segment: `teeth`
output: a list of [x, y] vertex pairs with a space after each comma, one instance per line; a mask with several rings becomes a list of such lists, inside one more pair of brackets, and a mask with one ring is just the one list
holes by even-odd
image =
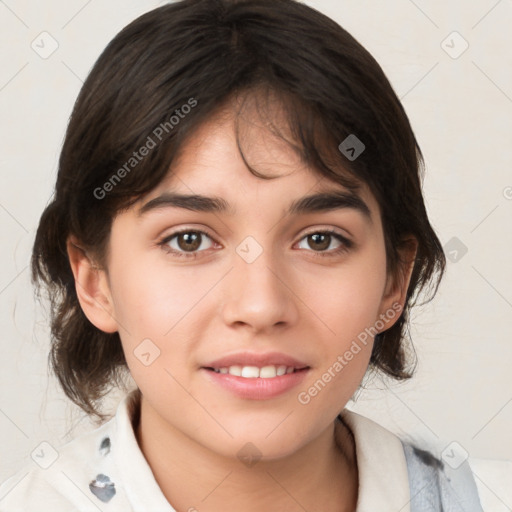
[[277, 375], [280, 376], [284, 375], [286, 372], [286, 366], [282, 365], [277, 367]]
[[275, 377], [293, 373], [296, 369], [293, 367], [288, 367], [284, 365], [274, 366], [276, 365], [269, 365], [261, 368], [254, 366], [244, 366], [234, 365], [232, 366], [212, 369], [217, 373], [224, 374], [230, 374], [236, 376], [247, 378], [273, 378]]
[[262, 378], [272, 378], [277, 376], [277, 370], [275, 366], [264, 366], [266, 367], [262, 367], [259, 371], [259, 377]]
[[250, 366], [244, 366], [243, 368], [242, 366], [241, 376], [247, 378], [258, 378], [260, 373], [260, 371], [258, 367]]
[[232, 366], [228, 368], [228, 373], [235, 376], [241, 376], [242, 372], [242, 367], [240, 366]]

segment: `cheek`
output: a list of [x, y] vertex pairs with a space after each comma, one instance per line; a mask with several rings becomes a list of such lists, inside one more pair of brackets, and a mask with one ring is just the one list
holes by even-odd
[[161, 340], [183, 318], [191, 311], [201, 298], [211, 286], [206, 279], [195, 278], [184, 268], [172, 268], [162, 259], [155, 261], [142, 254], [133, 253], [130, 257], [111, 262], [112, 284], [112, 295], [117, 319], [133, 337], [155, 337]]
[[[213, 275], [210, 280], [207, 275], [194, 275], [184, 267], [171, 267], [162, 259], [148, 258], [146, 253], [133, 251], [127, 256], [110, 262], [111, 288], [116, 318], [127, 363], [132, 376], [141, 389], [145, 390], [161, 382], [173, 389], [176, 385], [167, 371], [172, 369], [172, 374], [180, 381], [184, 381], [188, 370], [193, 366], [194, 360], [192, 355], [199, 338], [195, 329], [190, 320], [198, 317], [204, 305], [201, 300], [219, 277]], [[180, 396], [178, 387], [175, 395]]]
[[306, 285], [307, 303], [312, 305], [312, 310], [321, 321], [320, 324], [326, 336], [331, 334], [332, 338], [337, 340], [336, 344], [338, 349], [342, 349], [347, 342], [358, 336], [361, 332], [375, 324], [380, 312], [386, 281], [386, 263], [384, 254], [377, 250], [373, 251], [369, 250], [334, 271], [330, 270], [321, 276], [311, 276]]
[[302, 387], [297, 401], [308, 408], [312, 413], [321, 415], [337, 409], [350, 399], [366, 373], [370, 359], [386, 280], [386, 265], [385, 254], [379, 245], [360, 254], [335, 272], [330, 271], [305, 281], [303, 286], [308, 287], [308, 296], [306, 301], [315, 315], [321, 321], [317, 321], [319, 364], [309, 380]]

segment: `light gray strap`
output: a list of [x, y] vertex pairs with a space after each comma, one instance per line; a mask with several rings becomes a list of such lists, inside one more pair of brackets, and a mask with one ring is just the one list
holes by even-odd
[[472, 472], [467, 461], [457, 468], [453, 469], [429, 452], [418, 448], [409, 443], [401, 440], [407, 462], [411, 500], [410, 505], [411, 512], [483, 512]]

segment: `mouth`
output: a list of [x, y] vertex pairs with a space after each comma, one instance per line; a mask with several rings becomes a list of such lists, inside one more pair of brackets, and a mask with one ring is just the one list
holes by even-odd
[[259, 400], [270, 399], [282, 395], [296, 387], [302, 382], [310, 370], [310, 366], [292, 357], [278, 353], [257, 354], [253, 353], [237, 353], [208, 363], [199, 368], [210, 384], [217, 386], [223, 391], [242, 399]]
[[257, 378], [264, 379], [271, 379], [303, 371], [309, 369], [309, 366], [298, 367], [282, 365], [268, 365], [260, 367], [254, 366], [230, 365], [232, 366], [214, 367], [204, 367], [204, 369], [217, 373], [217, 374], [230, 375], [247, 379], [253, 379]]
[[245, 352], [232, 353], [214, 361], [210, 361], [200, 367], [201, 372], [210, 384], [214, 385], [216, 389], [226, 392], [231, 396], [248, 400], [266, 400], [285, 394], [295, 388], [301, 383], [312, 368], [304, 362], [282, 352]]

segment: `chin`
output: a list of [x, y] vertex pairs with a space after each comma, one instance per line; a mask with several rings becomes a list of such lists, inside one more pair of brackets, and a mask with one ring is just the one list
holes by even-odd
[[209, 442], [210, 449], [227, 457], [237, 458], [243, 461], [247, 458], [251, 460], [256, 459], [264, 461], [273, 461], [291, 456], [303, 447], [309, 441], [302, 426], [297, 425], [296, 429], [290, 425], [286, 428], [279, 424], [286, 415], [280, 415], [279, 421], [274, 420], [264, 423], [259, 422], [258, 427], [248, 422], [244, 425], [239, 423], [233, 429], [226, 423], [226, 428], [234, 438], [230, 438], [221, 434], [216, 436], [217, 442], [213, 445]]

